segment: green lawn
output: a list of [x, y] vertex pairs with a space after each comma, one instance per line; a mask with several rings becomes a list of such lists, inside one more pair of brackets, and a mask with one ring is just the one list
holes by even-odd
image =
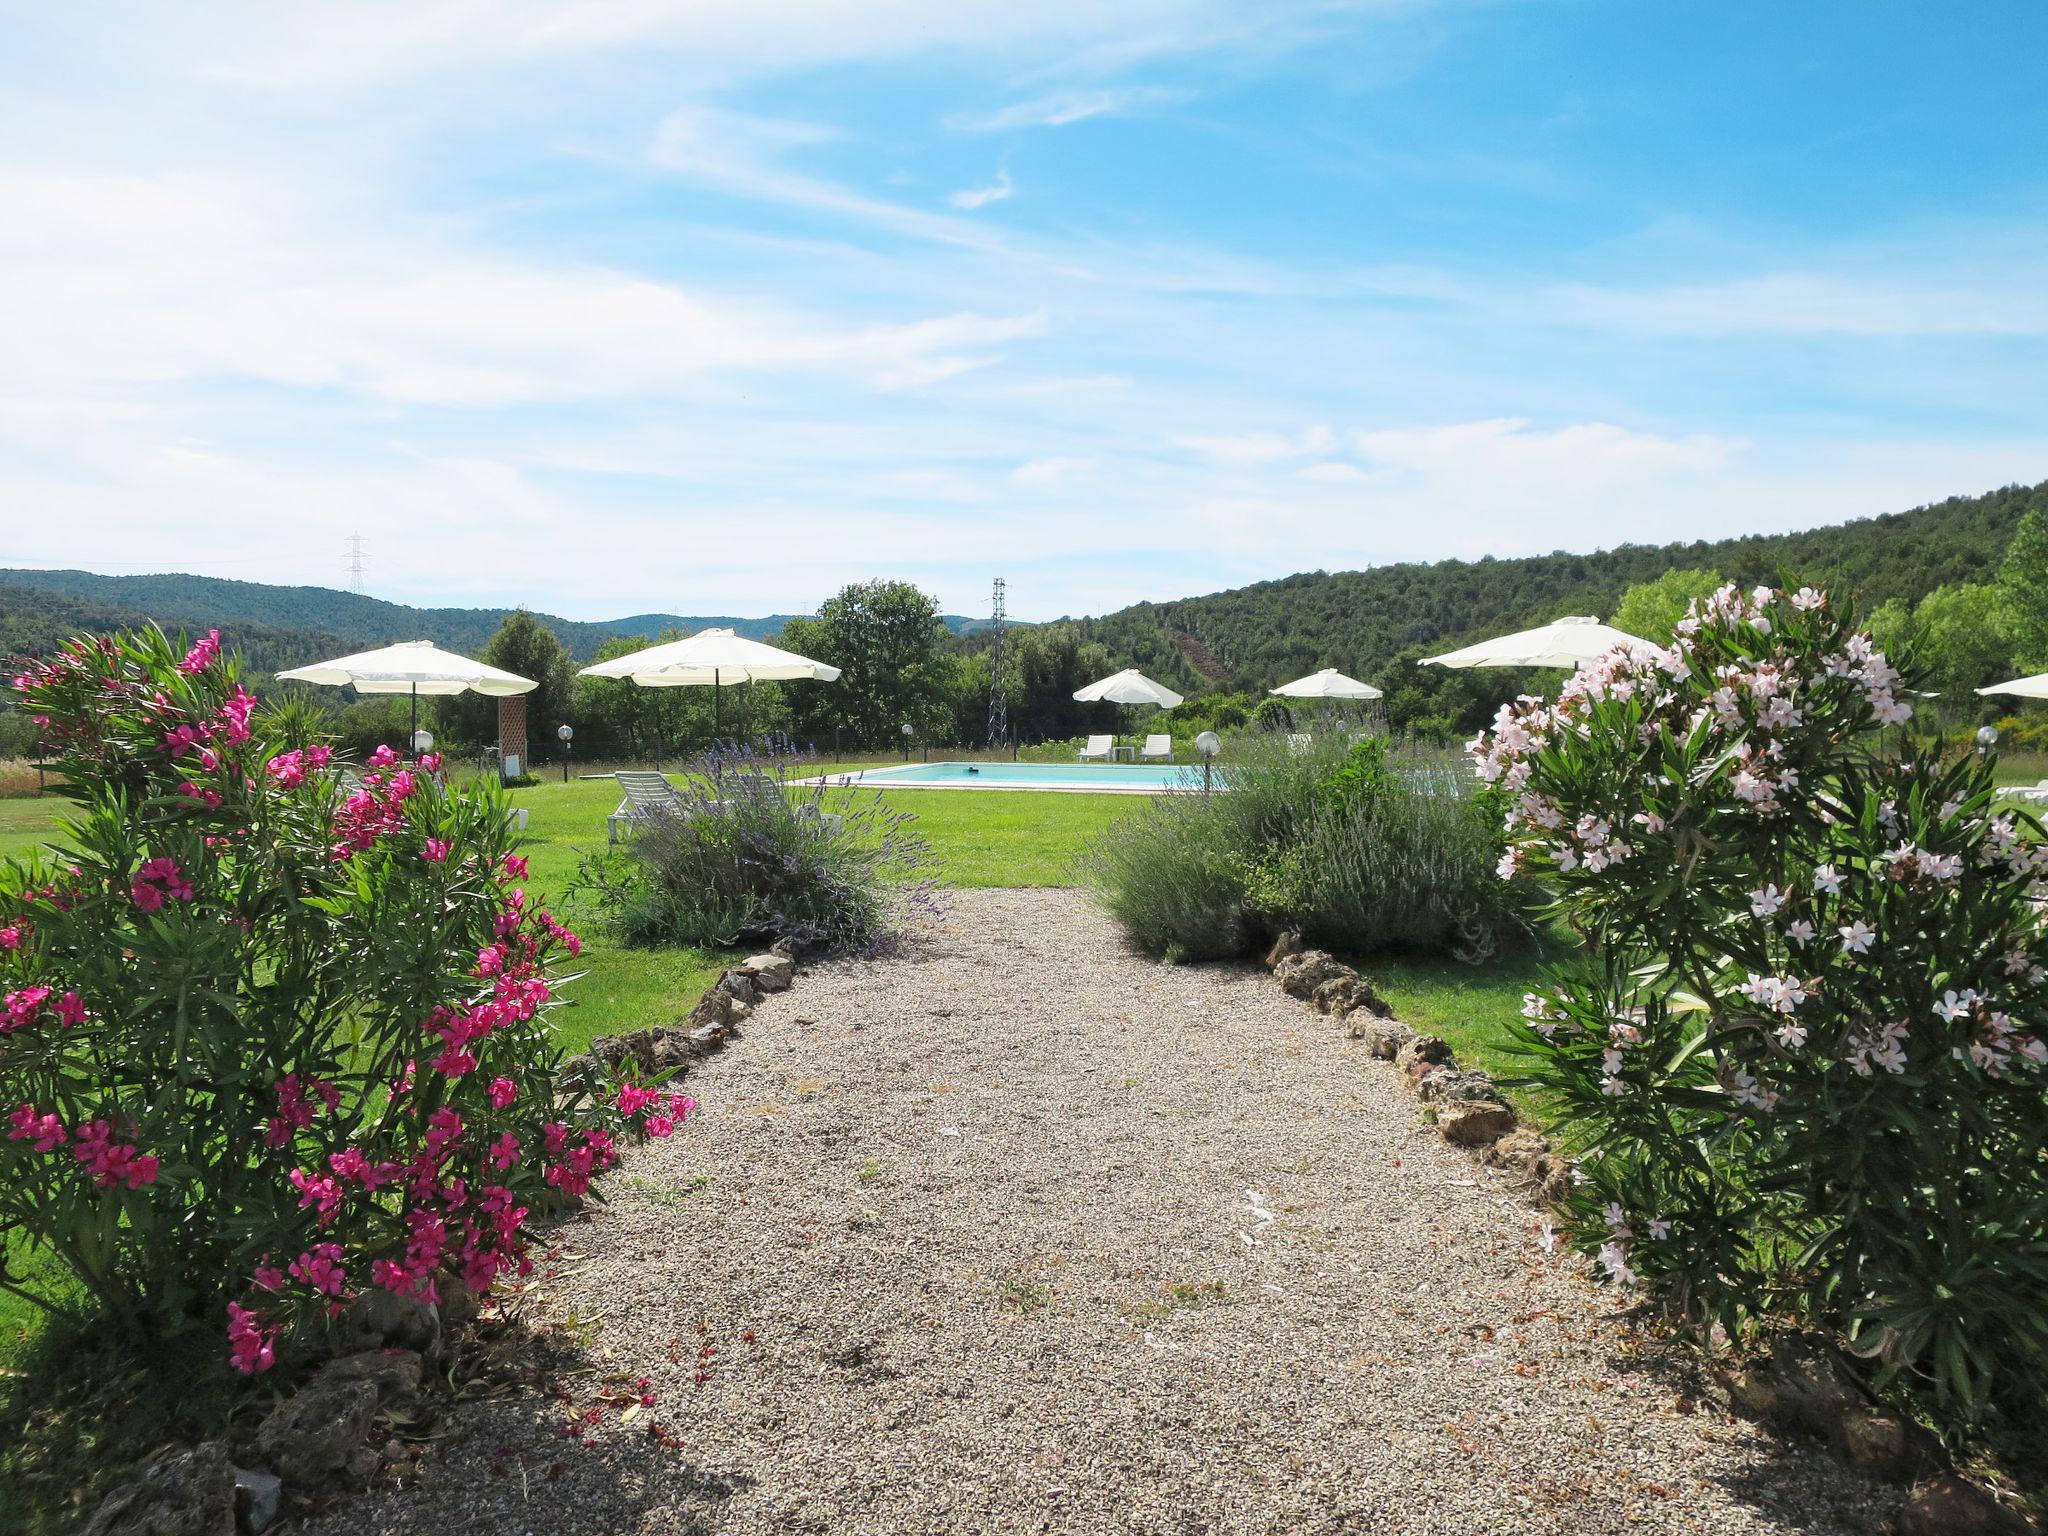
[[[917, 816], [914, 829], [934, 847], [942, 880], [957, 886], [1056, 885], [1071, 882], [1071, 859], [1095, 833], [1139, 801], [1127, 795], [1030, 794], [993, 791], [894, 791], [887, 803]], [[611, 942], [591, 921], [573, 922], [584, 935], [583, 977], [564, 991], [570, 1004], [554, 1015], [564, 1044], [575, 1051], [597, 1035], [672, 1021], [687, 1013], [731, 957], [702, 949], [630, 950]], [[510, 802], [530, 813], [524, 850], [532, 863], [534, 891], [561, 905], [585, 853], [605, 848], [605, 819], [620, 797], [612, 780], [572, 780], [565, 784], [553, 780], [510, 791]], [[0, 800], [0, 857], [21, 854], [57, 835], [53, 823], [69, 804], [55, 795]]]

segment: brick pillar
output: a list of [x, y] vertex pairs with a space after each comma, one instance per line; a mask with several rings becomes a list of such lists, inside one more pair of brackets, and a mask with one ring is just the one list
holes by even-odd
[[522, 694], [505, 696], [499, 699], [498, 721], [499, 745], [501, 766], [514, 757], [518, 758], [520, 772], [532, 771], [528, 755], [527, 726], [527, 697]]

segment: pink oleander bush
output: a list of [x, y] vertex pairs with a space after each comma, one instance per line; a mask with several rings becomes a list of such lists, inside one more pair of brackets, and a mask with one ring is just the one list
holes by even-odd
[[690, 1105], [652, 1085], [624, 1084], [601, 1106], [560, 1103], [547, 1012], [579, 941], [526, 892], [501, 802], [492, 790], [444, 791], [431, 756], [409, 763], [381, 747], [346, 789], [325, 745], [286, 745], [211, 636], [186, 650], [155, 631], [75, 642], [15, 680], [77, 802], [62, 859], [0, 864], [0, 1225], [60, 1258], [111, 1324], [147, 1336], [195, 1324], [226, 1327], [231, 1362], [246, 1373], [269, 1368], [280, 1342], [334, 1314], [365, 1286], [430, 1300], [456, 1280], [480, 1292], [527, 1267], [527, 1218], [547, 1201], [582, 1194], [628, 1136], [668, 1134]]
[[1503, 871], [1546, 881], [1588, 946], [1585, 964], [1555, 973], [1527, 1001], [1528, 1047], [1584, 1152], [1568, 1232], [1620, 1284], [1650, 1287], [1683, 1315], [1733, 1328], [1782, 1320], [1829, 1330], [1873, 1367], [1873, 1378], [1959, 1433], [2000, 1413], [2017, 1422], [2042, 1409], [2048, 1365], [2048, 993], [2041, 904], [2048, 857], [2032, 820], [1995, 809], [1989, 756], [1914, 744], [1887, 730], [1911, 714], [1903, 679], [1842, 606], [1821, 592], [1727, 589], [1695, 607], [1666, 646], [1629, 647], [1580, 672], [1552, 703], [1525, 697], [1472, 746], [1480, 773], [1513, 794]]

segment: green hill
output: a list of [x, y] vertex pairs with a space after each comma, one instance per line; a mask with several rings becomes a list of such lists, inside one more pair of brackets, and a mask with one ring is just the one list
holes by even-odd
[[[501, 608], [418, 608], [331, 588], [271, 585], [184, 574], [108, 576], [81, 570], [0, 569], [0, 585], [14, 590], [0, 611], [14, 610], [31, 620], [65, 611], [56, 600], [123, 615], [126, 623], [145, 616], [169, 627], [234, 629], [238, 633], [266, 632], [271, 643], [286, 644], [286, 634], [316, 637], [319, 643], [304, 658], [398, 641], [425, 638], [454, 651], [472, 653], [487, 645], [508, 611]], [[694, 631], [709, 627], [729, 627], [746, 637], [763, 638], [779, 632], [792, 614], [757, 617], [644, 613], [607, 621], [574, 621], [547, 614], [536, 614], [580, 660], [590, 658], [604, 642], [620, 636], [654, 637], [667, 630]], [[987, 620], [948, 616], [945, 621], [956, 634], [984, 627]], [[31, 594], [50, 594], [46, 603]]]
[[1384, 686], [1413, 684], [1413, 659], [1567, 614], [1611, 616], [1625, 588], [1676, 568], [1710, 568], [1745, 585], [1775, 579], [1781, 570], [1852, 592], [1866, 608], [1893, 596], [1915, 601], [1937, 585], [1990, 580], [2025, 508], [2048, 497], [2048, 482], [1795, 533], [1512, 559], [1399, 564], [1352, 572], [1315, 572], [1173, 602], [1143, 603], [1080, 624], [1113, 653], [1188, 691], [1261, 689], [1328, 665]]
[[[0, 581], [0, 657], [46, 654], [76, 635], [135, 628], [152, 616], [148, 613], [108, 603]], [[333, 636], [304, 629], [231, 619], [180, 621], [167, 618], [162, 621], [170, 630], [220, 627], [227, 645], [241, 654], [252, 670], [264, 672], [293, 667], [334, 655], [341, 642]]]

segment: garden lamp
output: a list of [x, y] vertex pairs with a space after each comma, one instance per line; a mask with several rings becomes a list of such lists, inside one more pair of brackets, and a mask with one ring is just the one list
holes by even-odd
[[556, 733], [563, 746], [563, 755], [562, 778], [564, 784], [568, 782], [569, 760], [574, 732], [571, 725], [564, 723], [559, 725]]
[[434, 743], [434, 738], [431, 732], [423, 727], [414, 731], [411, 738], [411, 744], [415, 755], [423, 755], [431, 751]]
[[1218, 734], [1213, 731], [1204, 731], [1197, 736], [1194, 744], [1203, 761], [1204, 779], [1204, 789], [1207, 793], [1211, 786], [1211, 769], [1213, 760], [1220, 751], [1222, 743]]

